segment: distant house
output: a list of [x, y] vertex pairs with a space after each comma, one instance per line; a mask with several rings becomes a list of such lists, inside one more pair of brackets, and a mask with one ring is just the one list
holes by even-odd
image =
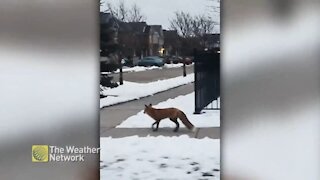
[[180, 45], [179, 36], [177, 32], [177, 30], [163, 30], [164, 40], [164, 55], [168, 56], [169, 55], [178, 55], [178, 50]]
[[121, 51], [123, 55], [123, 56], [131, 58], [137, 56], [139, 57], [144, 55], [147, 50], [148, 46], [146, 39], [146, 37], [145, 30], [147, 26], [146, 22], [122, 22], [120, 23], [119, 34], [119, 43], [121, 47]]
[[164, 36], [162, 30], [162, 25], [149, 25], [145, 22], [122, 22], [118, 25], [120, 26], [119, 31], [119, 44], [121, 48], [122, 55], [131, 58], [136, 56], [140, 57], [147, 56], [163, 55]]
[[116, 47], [117, 49], [118, 39], [118, 30], [119, 28], [118, 23], [120, 22], [109, 13], [100, 12], [100, 50], [103, 51], [111, 51], [115, 50]]
[[164, 41], [164, 37], [162, 27], [161, 25], [148, 25], [145, 30], [145, 32], [147, 39], [147, 43], [148, 49], [146, 53], [148, 54], [145, 54], [151, 56], [158, 55], [162, 56], [164, 48], [163, 49]]
[[109, 13], [100, 12], [100, 65], [101, 71], [106, 72], [112, 71], [116, 70], [119, 65], [119, 58], [118, 53], [119, 45], [118, 40], [119, 20], [118, 20]]
[[203, 37], [204, 43], [204, 47], [208, 49], [219, 48], [220, 48], [220, 34], [205, 34]]
[[114, 17], [109, 13], [100, 12], [100, 48], [102, 56], [107, 56], [111, 53], [115, 53], [122, 57], [126, 57], [130, 59], [136, 57], [150, 56], [161, 55], [165, 52], [164, 45], [164, 36], [163, 31], [161, 25], [149, 25], [145, 22], [123, 22], [119, 20]]

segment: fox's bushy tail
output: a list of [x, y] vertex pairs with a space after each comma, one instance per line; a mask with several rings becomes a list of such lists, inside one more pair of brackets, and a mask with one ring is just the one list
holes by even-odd
[[188, 119], [185, 113], [181, 111], [180, 110], [180, 114], [179, 118], [182, 122], [188, 129], [194, 131], [192, 132], [196, 132], [198, 130]]

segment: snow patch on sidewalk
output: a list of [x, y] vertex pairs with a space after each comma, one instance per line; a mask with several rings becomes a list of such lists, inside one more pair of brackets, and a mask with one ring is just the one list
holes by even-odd
[[[177, 97], [173, 99], [169, 99], [156, 105], [153, 105], [153, 107], [158, 108], [167, 108], [174, 107], [179, 109], [183, 111], [187, 116], [190, 122], [196, 127], [220, 127], [220, 110], [202, 110], [203, 114], [197, 115], [193, 114], [194, 112], [194, 100], [195, 96], [194, 92], [187, 95]], [[150, 128], [154, 120], [146, 114], [144, 114], [143, 110], [136, 114], [132, 116], [127, 119], [122, 123], [115, 128]], [[168, 119], [165, 119], [160, 122], [159, 128], [164, 127], [171, 127], [173, 128], [177, 126], [173, 122]], [[179, 121], [180, 127], [185, 127], [180, 120]], [[211, 104], [215, 107], [217, 102], [215, 101]], [[218, 105], [220, 108], [220, 102], [218, 97]], [[141, 107], [142, 110], [145, 107]]]
[[158, 93], [173, 88], [193, 82], [194, 82], [194, 74], [192, 73], [193, 74], [189, 74], [185, 77], [180, 76], [178, 77], [162, 80], [160, 80], [148, 83], [136, 83], [132, 82], [124, 81], [124, 84], [112, 89], [108, 88], [102, 88], [102, 94], [106, 96], [108, 96], [107, 97], [100, 99], [100, 108], [128, 101], [137, 99]]
[[146, 179], [150, 180], [161, 179], [189, 180], [200, 179], [220, 179], [220, 140], [207, 138], [199, 139], [191, 138], [185, 135], [178, 137], [165, 137], [161, 136], [157, 137], [142, 137], [134, 136], [114, 139], [109, 137], [100, 139], [101, 153], [100, 160], [100, 178], [103, 180], [134, 179]]

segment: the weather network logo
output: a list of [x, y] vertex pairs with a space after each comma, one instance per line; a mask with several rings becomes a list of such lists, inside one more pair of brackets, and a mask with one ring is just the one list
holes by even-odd
[[46, 145], [32, 145], [32, 162], [84, 162], [87, 154], [99, 154], [100, 150], [100, 148], [92, 147], [87, 146], [79, 147], [72, 145], [67, 145], [63, 147], [62, 146]]
[[48, 162], [49, 153], [49, 149], [48, 145], [33, 145], [32, 148], [32, 162]]

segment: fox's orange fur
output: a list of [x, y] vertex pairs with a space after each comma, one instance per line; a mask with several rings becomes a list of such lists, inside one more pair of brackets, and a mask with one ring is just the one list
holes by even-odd
[[[184, 112], [176, 108], [171, 108], [159, 109], [153, 108], [151, 104], [149, 105], [145, 105], [144, 113], [148, 114], [151, 118], [153, 118], [156, 122], [152, 124], [152, 127], [153, 131], [157, 131], [159, 126], [160, 121], [164, 119], [168, 118], [176, 124], [176, 129], [175, 127], [174, 132], [177, 132], [179, 128], [179, 122], [176, 120], [179, 118], [185, 126], [189, 129], [193, 131], [195, 131], [198, 129], [194, 127], [194, 126], [188, 119]], [[156, 128], [154, 128], [154, 125], [156, 125]]]

